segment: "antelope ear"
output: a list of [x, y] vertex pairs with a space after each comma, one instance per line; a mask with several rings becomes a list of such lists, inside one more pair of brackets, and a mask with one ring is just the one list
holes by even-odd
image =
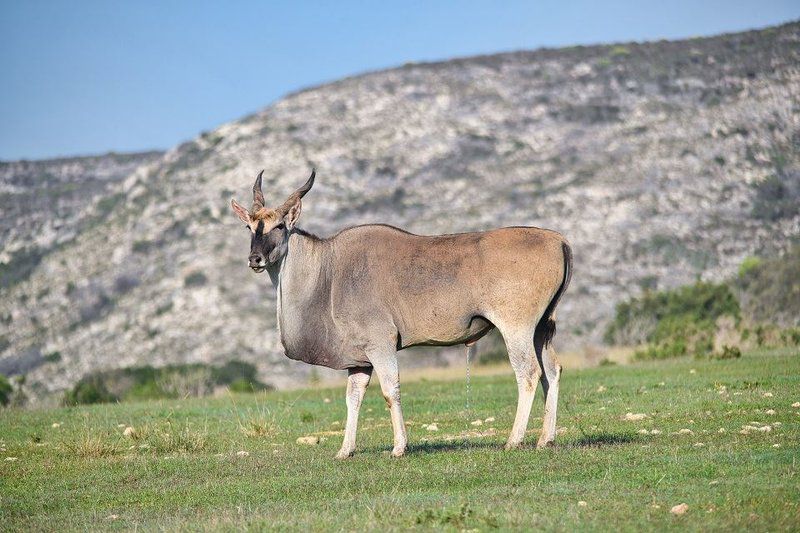
[[290, 229], [294, 227], [301, 214], [302, 202], [298, 199], [289, 209], [284, 217], [285, 224]]
[[237, 215], [241, 221], [248, 225], [251, 223], [251, 219], [250, 215], [247, 210], [233, 199], [231, 199], [231, 206], [233, 210]]

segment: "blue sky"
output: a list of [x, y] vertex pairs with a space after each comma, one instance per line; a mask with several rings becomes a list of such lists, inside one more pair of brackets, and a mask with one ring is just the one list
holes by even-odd
[[521, 49], [635, 40], [673, 39], [761, 27], [800, 18], [800, 1], [674, 0], [642, 1], [431, 2], [290, 2], [74, 1], [0, 0], [0, 159], [34, 158], [170, 147], [204, 131], [264, 107], [289, 92], [340, 77], [417, 61]]

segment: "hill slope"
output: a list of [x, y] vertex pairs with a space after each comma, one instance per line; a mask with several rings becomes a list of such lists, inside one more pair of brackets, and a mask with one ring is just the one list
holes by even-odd
[[274, 296], [266, 276], [257, 277], [245, 267], [249, 238], [226, 206], [231, 195], [245, 202], [256, 171], [265, 168], [267, 202], [278, 203], [305, 178], [312, 163], [318, 170], [317, 184], [304, 203], [301, 227], [327, 236], [350, 224], [381, 221], [420, 233], [458, 232], [508, 225], [534, 225], [560, 230], [573, 244], [575, 264], [572, 286], [560, 305], [559, 347], [598, 343], [616, 302], [647, 287], [666, 288], [703, 278], [720, 279], [731, 275], [745, 256], [782, 250], [800, 233], [800, 214], [790, 208], [771, 211], [772, 199], [800, 194], [800, 25], [795, 23], [776, 28], [703, 39], [520, 52], [403, 67], [359, 76], [293, 94], [254, 115], [224, 125], [164, 154], [158, 161], [139, 168], [88, 209], [102, 220], [42, 259], [28, 279], [1, 290], [0, 317], [4, 326], [0, 359], [59, 351], [58, 362], [39, 361], [27, 374], [34, 393], [61, 390], [91, 369], [148, 363], [250, 361], [259, 365], [263, 381], [278, 385], [305, 380], [312, 368], [284, 359], [274, 327]]

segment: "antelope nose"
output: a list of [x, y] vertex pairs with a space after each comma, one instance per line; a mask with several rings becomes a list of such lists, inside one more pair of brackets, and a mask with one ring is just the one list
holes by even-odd
[[264, 258], [262, 255], [258, 254], [251, 254], [249, 258], [249, 266], [252, 267], [257, 267], [264, 266], [265, 262]]

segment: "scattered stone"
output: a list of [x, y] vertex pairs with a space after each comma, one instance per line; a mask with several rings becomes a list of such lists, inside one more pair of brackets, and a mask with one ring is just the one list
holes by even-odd
[[719, 480], [713, 480], [709, 482], [709, 485], [715, 485], [719, 484]]
[[696, 374], [696, 370], [694, 369], [690, 369], [689, 373], [692, 374]]
[[623, 418], [623, 420], [628, 421], [639, 421], [643, 420], [649, 416], [644, 413], [634, 413], [628, 412]]
[[323, 402], [327, 404], [330, 403], [331, 403], [331, 399], [326, 397], [326, 398], [323, 399]]
[[763, 397], [769, 398], [773, 397], [773, 393], [769, 392], [765, 392], [764, 394], [763, 392]]
[[652, 429], [650, 432], [651, 435], [658, 435], [662, 433], [662, 431], [657, 429]]
[[135, 438], [136, 436], [136, 430], [132, 426], [128, 426], [124, 429], [123, 434], [124, 436], [130, 438]]
[[781, 446], [781, 444], [780, 443], [776, 443], [771, 446], [774, 448], [780, 448]]
[[54, 428], [59, 428], [61, 424], [57, 422], [53, 422], [55, 423], [52, 423], [51, 427]]
[[471, 422], [471, 425], [474, 426], [479, 426], [483, 424], [483, 421], [479, 419]]
[[800, 402], [794, 402], [792, 405], [793, 408], [800, 408]]
[[490, 423], [495, 421], [496, 420], [495, 417], [489, 417], [485, 419], [484, 420], [485, 423]]
[[19, 459], [16, 457], [7, 457], [6, 456], [5, 461], [12, 462], [16, 461]]
[[646, 429], [641, 429], [637, 432], [640, 434], [647, 435], [649, 434], [649, 431]]
[[595, 390], [599, 393], [605, 392], [607, 390], [605, 386], [601, 385]]
[[112, 514], [108, 516], [107, 515], [107, 519], [112, 520], [117, 520], [119, 517], [120, 516], [116, 514]]
[[775, 415], [776, 413], [777, 412], [773, 409], [769, 409], [765, 411], [765, 414], [770, 415]]
[[588, 505], [586, 501], [582, 501], [582, 500], [577, 502], [579, 507], [586, 507]]
[[769, 425], [763, 425], [759, 426], [751, 425], [742, 426], [741, 434], [747, 434], [752, 431], [761, 432], [771, 432], [773, 428]]
[[305, 436], [303, 437], [299, 437], [296, 441], [297, 444], [308, 445], [315, 445], [319, 444], [320, 440], [319, 436]]
[[724, 428], [719, 428], [718, 433], [722, 434], [726, 433], [726, 429]]
[[671, 508], [670, 511], [673, 515], [679, 516], [685, 514], [688, 510], [689, 506], [685, 503], [681, 503], [681, 504], [676, 505]]
[[703, 447], [706, 445], [702, 442], [698, 442], [693, 444], [694, 447]]
[[683, 428], [678, 431], [678, 434], [684, 434], [691, 435], [695, 433], [690, 429], [686, 428], [685, 428]]
[[251, 454], [248, 452], [243, 450], [239, 450], [236, 455], [239, 457], [247, 457]]
[[435, 424], [430, 424], [426, 426], [428, 427], [422, 426], [429, 431], [438, 431], [438, 425], [434, 423]]

